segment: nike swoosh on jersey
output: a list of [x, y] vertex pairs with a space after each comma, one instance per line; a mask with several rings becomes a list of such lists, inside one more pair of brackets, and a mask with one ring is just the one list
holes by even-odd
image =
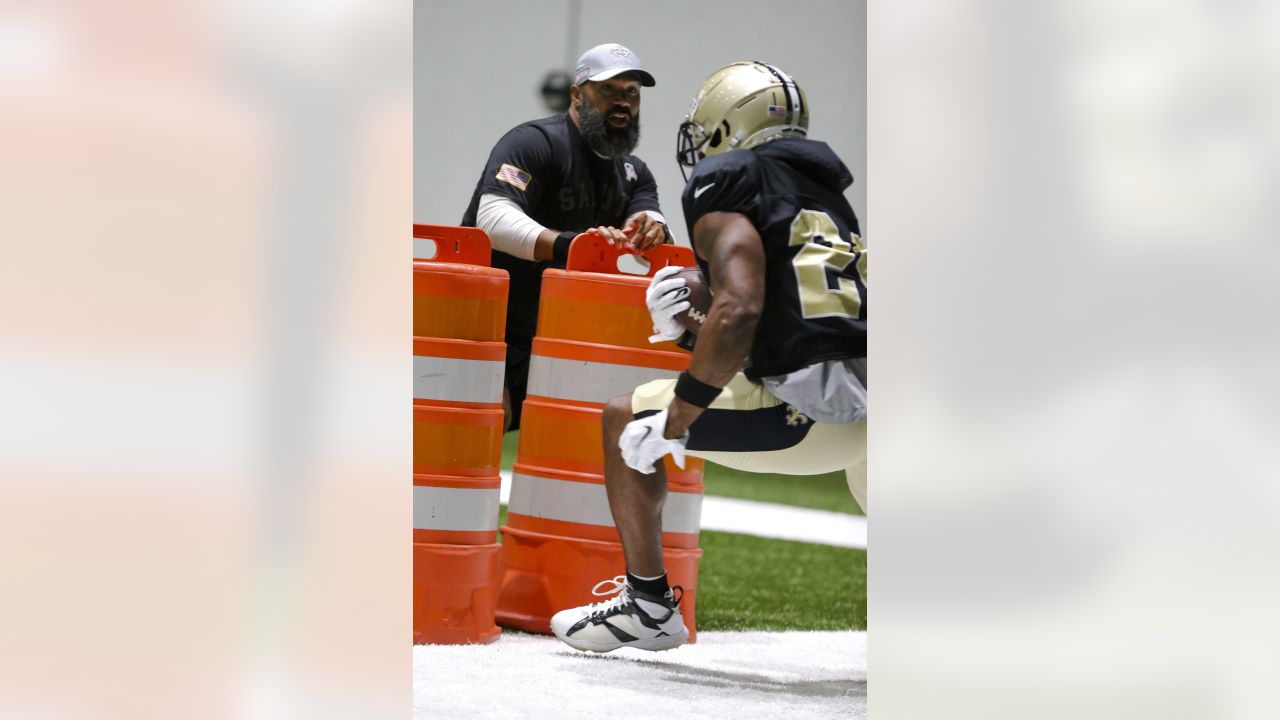
[[715, 182], [694, 190], [693, 196], [696, 200], [702, 193], [714, 186], [716, 184]]

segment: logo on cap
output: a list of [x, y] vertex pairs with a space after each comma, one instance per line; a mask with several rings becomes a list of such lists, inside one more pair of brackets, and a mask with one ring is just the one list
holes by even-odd
[[620, 57], [626, 57], [630, 55], [630, 51], [623, 47], [615, 47], [610, 50], [613, 55]]

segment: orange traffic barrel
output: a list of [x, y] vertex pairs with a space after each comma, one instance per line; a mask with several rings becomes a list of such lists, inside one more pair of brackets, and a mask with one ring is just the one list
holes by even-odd
[[413, 505], [414, 529], [413, 558], [413, 622], [415, 643], [465, 644], [491, 642], [498, 639], [501, 630], [494, 623], [500, 546], [496, 541], [500, 478], [496, 477], [456, 478], [415, 473]]
[[504, 336], [508, 273], [488, 267], [489, 250], [488, 237], [476, 229], [415, 225], [414, 299], [413, 510], [413, 631], [415, 643], [482, 643], [496, 640], [501, 632], [494, 622], [500, 551], [497, 535], [500, 484], [499, 469], [503, 423], [502, 392], [505, 355]]
[[[532, 345], [528, 392], [524, 404], [517, 459], [513, 471], [506, 526], [502, 526], [503, 566], [497, 613], [498, 623], [532, 632], [548, 633], [550, 617], [557, 611], [599, 600], [590, 593], [596, 582], [622, 574], [626, 564], [607, 498], [603, 475], [602, 412], [607, 401], [651, 380], [677, 377], [688, 366], [690, 354], [671, 343], [649, 344], [653, 324], [643, 300], [650, 276], [665, 264], [694, 265], [690, 249], [663, 245], [647, 254], [650, 265], [646, 276], [624, 274], [617, 269], [621, 251], [592, 234], [574, 240], [566, 270], [544, 271], [537, 333]], [[663, 510], [663, 555], [670, 582], [683, 586], [682, 613], [692, 641], [696, 638], [695, 623], [703, 462], [690, 457], [684, 471], [665, 459], [669, 493]]]

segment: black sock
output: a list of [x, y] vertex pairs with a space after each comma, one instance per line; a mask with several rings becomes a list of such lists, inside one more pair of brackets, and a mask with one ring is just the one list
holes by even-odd
[[654, 579], [643, 579], [639, 578], [628, 571], [626, 575], [628, 582], [633, 589], [646, 594], [663, 598], [670, 589], [666, 572]]

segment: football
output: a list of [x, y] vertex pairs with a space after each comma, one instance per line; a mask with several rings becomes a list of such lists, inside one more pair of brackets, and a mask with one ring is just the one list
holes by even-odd
[[700, 268], [693, 266], [683, 270], [673, 276], [684, 279], [686, 283], [685, 287], [688, 292], [686, 298], [690, 303], [690, 307], [675, 316], [675, 320], [688, 330], [695, 334], [699, 332], [706, 319], [712, 303], [712, 292]]

